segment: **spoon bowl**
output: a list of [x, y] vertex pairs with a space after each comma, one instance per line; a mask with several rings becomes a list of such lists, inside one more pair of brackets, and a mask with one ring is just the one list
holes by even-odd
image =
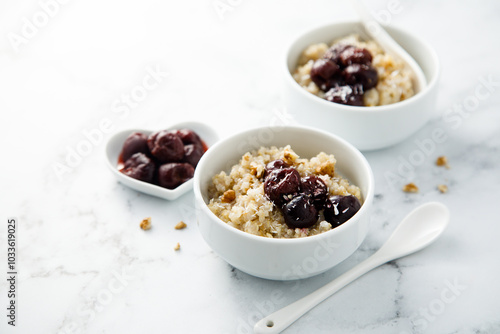
[[408, 255], [424, 248], [434, 241], [445, 229], [449, 221], [449, 211], [442, 203], [432, 202], [423, 205], [417, 208], [408, 214], [398, 226], [383, 246], [379, 249], [378, 254], [387, 254], [391, 259], [390, 260]]
[[442, 203], [431, 202], [422, 205], [411, 212], [405, 217], [386, 242], [377, 252], [356, 266], [334, 280], [308, 295], [257, 322], [254, 328], [254, 334], [278, 334], [311, 309], [330, 296], [361, 276], [380, 265], [423, 249], [437, 239], [445, 229], [449, 222], [449, 211]]

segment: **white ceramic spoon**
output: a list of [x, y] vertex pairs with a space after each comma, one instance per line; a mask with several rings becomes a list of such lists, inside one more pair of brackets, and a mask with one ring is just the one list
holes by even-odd
[[431, 202], [421, 205], [406, 216], [383, 246], [374, 254], [342, 275], [314, 292], [260, 320], [254, 327], [254, 334], [276, 334], [282, 331], [307, 312], [327, 298], [361, 276], [373, 269], [392, 260], [405, 256], [422, 249], [430, 244], [444, 231], [449, 221], [449, 211], [442, 203]]
[[422, 91], [427, 85], [427, 80], [421, 68], [411, 55], [396, 42], [383, 28], [371, 14], [365, 6], [358, 0], [351, 0], [352, 5], [358, 14], [367, 33], [367, 34], [379, 44], [385, 52], [401, 59], [411, 70], [415, 74], [414, 83], [417, 87], [414, 91], [418, 92]]

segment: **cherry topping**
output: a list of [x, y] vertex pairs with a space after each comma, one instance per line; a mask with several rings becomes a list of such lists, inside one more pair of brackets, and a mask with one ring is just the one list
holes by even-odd
[[341, 71], [340, 67], [336, 63], [331, 60], [322, 58], [315, 61], [310, 72], [311, 80], [321, 89], [325, 91], [334, 86], [341, 81]]
[[363, 89], [361, 85], [356, 85], [354, 86], [337, 86], [331, 89], [325, 93], [325, 99], [331, 102], [339, 103], [348, 105], [357, 106], [364, 106], [363, 97]]
[[284, 205], [282, 209], [286, 225], [287, 224], [290, 228], [306, 228], [310, 227], [316, 223], [318, 219], [318, 211], [312, 202], [310, 197], [304, 194], [302, 194], [293, 198], [291, 201]]
[[344, 44], [336, 44], [327, 50], [321, 59], [316, 60], [312, 67], [310, 74], [312, 81], [322, 90], [326, 92], [325, 99], [332, 102], [356, 106], [364, 106], [363, 97], [364, 92], [376, 86], [378, 82], [378, 75], [376, 69], [371, 65], [373, 57], [371, 53], [366, 49]]
[[342, 51], [339, 56], [341, 62], [343, 66], [347, 66], [353, 64], [361, 64], [370, 65], [372, 61], [372, 55], [368, 50], [363, 48], [351, 47], [352, 48], [347, 48]]
[[272, 161], [267, 164], [266, 163], [264, 177], [266, 177], [273, 171], [279, 169], [287, 168], [290, 166], [281, 159], [277, 159]]
[[127, 161], [133, 154], [138, 153], [142, 153], [147, 154], [148, 152], [147, 139], [147, 135], [137, 132], [136, 132], [129, 135], [126, 139], [123, 145], [122, 154], [122, 160]]
[[321, 209], [323, 206], [327, 197], [328, 190], [326, 185], [323, 180], [315, 175], [311, 175], [305, 177], [301, 179], [301, 189], [303, 194], [310, 197], [311, 201], [317, 207], [315, 208]]
[[194, 167], [187, 163], [168, 163], [160, 166], [158, 173], [158, 182], [160, 186], [170, 189], [174, 189], [180, 185], [193, 177], [194, 173]]
[[204, 153], [203, 147], [199, 144], [189, 144], [184, 146], [184, 156], [183, 161], [188, 163], [192, 165], [194, 167], [196, 167], [201, 157]]
[[346, 67], [343, 72], [343, 75], [346, 83], [350, 85], [354, 85], [359, 84], [363, 86], [364, 92], [376, 86], [378, 79], [378, 75], [376, 70], [372, 66], [363, 64], [353, 64]]
[[143, 153], [134, 153], [129, 159], [127, 159], [124, 164], [124, 168], [120, 171], [124, 174], [135, 179], [146, 182], [152, 182], [153, 180], [155, 169], [155, 165], [153, 161]]
[[341, 54], [345, 51], [354, 48], [354, 46], [347, 44], [335, 44], [327, 50], [323, 56], [323, 58], [329, 59], [338, 64], [342, 63], [340, 59]]
[[151, 154], [161, 162], [174, 162], [179, 161], [183, 158], [184, 154], [184, 146], [182, 141], [180, 137], [176, 134], [170, 131], [163, 130], [157, 132], [150, 135], [147, 142], [150, 150]]
[[300, 175], [296, 169], [290, 167], [272, 171], [265, 179], [264, 188], [265, 193], [268, 198], [276, 205], [280, 207], [285, 203], [291, 200], [300, 190]]
[[175, 133], [178, 137], [179, 136], [182, 141], [184, 145], [193, 144], [200, 144], [201, 146], [201, 140], [199, 136], [193, 131], [189, 129], [182, 129], [180, 130], [175, 130], [171, 132]]
[[329, 197], [326, 202], [324, 212], [325, 220], [329, 222], [332, 226], [334, 228], [344, 223], [353, 216], [360, 209], [361, 205], [359, 200], [355, 196], [351, 195], [343, 196], [338, 195]]

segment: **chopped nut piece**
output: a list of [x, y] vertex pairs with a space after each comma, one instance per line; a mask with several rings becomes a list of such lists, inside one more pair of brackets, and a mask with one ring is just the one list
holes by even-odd
[[176, 224], [175, 229], [179, 230], [181, 229], [183, 229], [188, 226], [182, 221], [180, 221], [180, 222]]
[[151, 217], [150, 217], [143, 219], [140, 224], [140, 228], [144, 230], [148, 230], [151, 229]]
[[448, 169], [451, 167], [448, 165], [448, 161], [446, 156], [441, 156], [437, 158], [436, 163], [437, 166], [444, 166]]
[[316, 172], [319, 174], [328, 175], [334, 178], [335, 166], [333, 163], [325, 162], [320, 165], [320, 166], [316, 168]]
[[284, 150], [284, 154], [283, 161], [288, 164], [290, 165], [294, 165], [293, 164], [298, 157], [298, 156], [295, 152], [291, 151], [289, 147], [285, 147]]
[[226, 191], [225, 191], [223, 195], [222, 196], [221, 201], [224, 203], [229, 203], [233, 201], [236, 198], [235, 191], [231, 189]]
[[438, 190], [442, 193], [444, 193], [448, 192], [448, 187], [446, 185], [442, 184], [441, 184], [437, 186]]
[[412, 193], [416, 193], [420, 190], [419, 189], [414, 183], [408, 183], [410, 184], [406, 184], [403, 188], [403, 191], [406, 192]]
[[258, 178], [261, 178], [263, 176], [264, 172], [264, 167], [262, 166], [256, 166], [252, 165], [250, 171], [250, 173]]
[[180, 243], [177, 243], [174, 248], [175, 252], [176, 251], [180, 250]]

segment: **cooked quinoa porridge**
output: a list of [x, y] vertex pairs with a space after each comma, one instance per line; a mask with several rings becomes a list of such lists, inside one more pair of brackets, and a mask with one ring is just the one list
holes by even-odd
[[[325, 43], [313, 44], [306, 48], [300, 56], [297, 67], [293, 75], [296, 82], [310, 93], [333, 102], [361, 106], [377, 106], [390, 104], [405, 100], [414, 95], [413, 83], [413, 73], [405, 67], [403, 62], [385, 53], [377, 43], [371, 40], [363, 42], [358, 35], [353, 34], [334, 41], [330, 46]], [[340, 53], [344, 52], [345, 46], [351, 46], [344, 56]], [[368, 50], [368, 54], [362, 50]]]
[[[208, 206], [212, 212], [229, 225], [241, 230], [255, 235], [273, 238], [295, 238], [315, 235], [330, 230], [344, 222], [331, 223], [324, 218], [328, 215], [326, 206], [316, 210], [319, 193], [316, 185], [320, 184], [325, 190], [323, 201], [334, 200], [340, 198], [361, 203], [362, 199], [360, 189], [338, 174], [335, 168], [336, 160], [334, 156], [322, 152], [310, 159], [300, 158], [289, 145], [281, 148], [273, 147], [264, 147], [244, 154], [238, 164], [234, 165], [229, 173], [222, 171], [214, 176], [208, 190], [210, 200]], [[309, 227], [291, 228], [289, 219], [290, 211], [285, 208], [297, 209], [293, 205], [294, 201], [298, 203], [305, 201], [310, 204], [315, 216]], [[289, 177], [296, 174], [301, 186], [301, 193], [294, 192], [293, 196], [287, 194], [274, 197], [270, 191], [277, 189], [272, 181], [276, 181], [284, 172]], [[290, 223], [299, 226], [304, 223], [297, 220]], [[310, 196], [305, 194], [306, 189], [311, 189]], [[335, 214], [340, 207], [335, 204]], [[351, 216], [359, 209], [360, 203], [356, 209]], [[280, 187], [289, 185], [280, 183]], [[313, 181], [316, 182], [312, 188]]]

